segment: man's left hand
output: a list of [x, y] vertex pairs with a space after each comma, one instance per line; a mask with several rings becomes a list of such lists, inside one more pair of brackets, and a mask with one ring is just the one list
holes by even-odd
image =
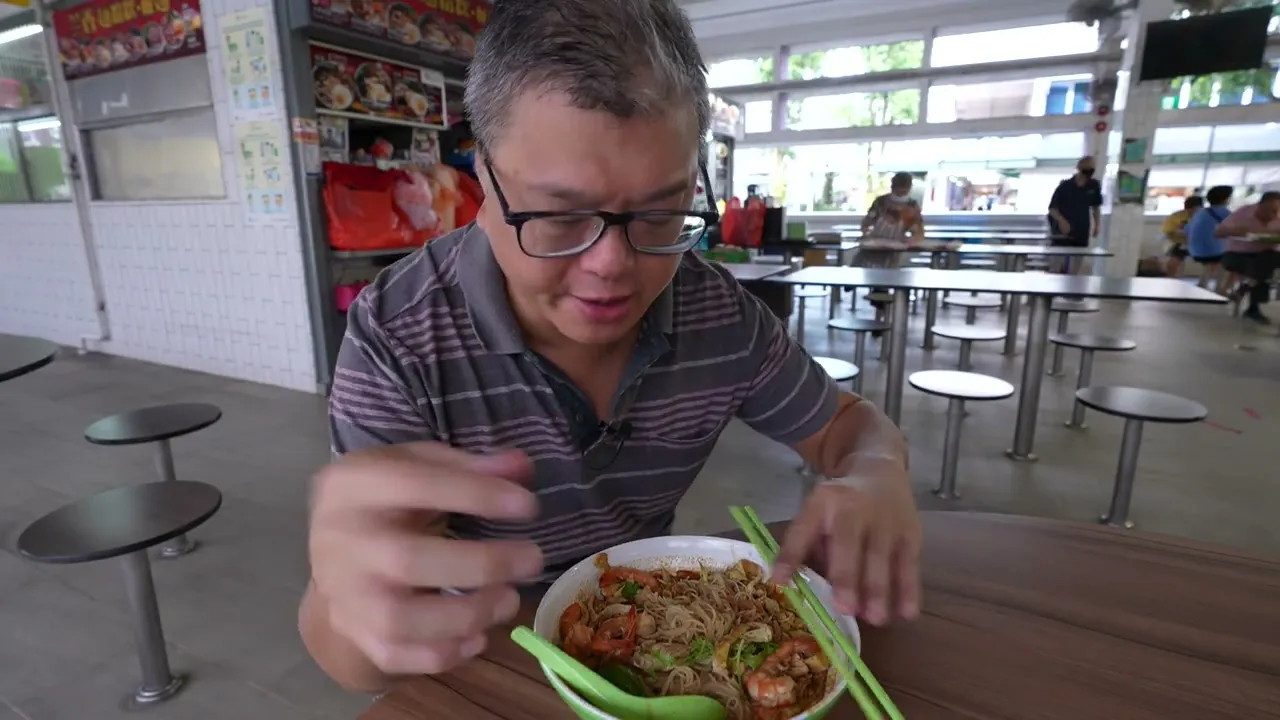
[[922, 542], [921, 528], [906, 469], [900, 461], [886, 460], [859, 464], [855, 477], [821, 483], [811, 492], [799, 514], [788, 526], [774, 570], [774, 578], [789, 578], [801, 564], [811, 565], [831, 583], [839, 610], [855, 615], [874, 625], [883, 625], [896, 616], [910, 620], [919, 614], [921, 590], [919, 559]]

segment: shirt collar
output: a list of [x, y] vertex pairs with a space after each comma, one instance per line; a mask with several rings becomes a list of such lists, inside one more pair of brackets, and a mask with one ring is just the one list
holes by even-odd
[[[528, 349], [507, 297], [505, 279], [492, 251], [490, 240], [478, 224], [473, 224], [464, 231], [456, 259], [458, 283], [466, 301], [468, 314], [473, 328], [486, 351], [499, 354], [519, 354]], [[653, 303], [646, 314], [642, 327], [645, 332], [655, 328], [662, 334], [673, 333], [674, 287], [670, 283]]]

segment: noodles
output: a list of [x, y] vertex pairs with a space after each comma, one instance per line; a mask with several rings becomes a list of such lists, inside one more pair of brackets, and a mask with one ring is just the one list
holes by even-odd
[[655, 696], [700, 694], [720, 701], [734, 720], [785, 720], [803, 712], [820, 702], [835, 679], [827, 660], [777, 586], [764, 580], [762, 568], [744, 560], [725, 570], [643, 570], [610, 566], [605, 553], [595, 559], [600, 571], [599, 590], [569, 606], [561, 616], [559, 644], [568, 653], [594, 667], [622, 689], [636, 695]]

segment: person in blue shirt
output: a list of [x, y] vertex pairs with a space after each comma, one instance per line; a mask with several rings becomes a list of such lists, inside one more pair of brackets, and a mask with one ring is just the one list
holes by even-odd
[[1218, 293], [1223, 293], [1232, 284], [1230, 276], [1225, 283], [1221, 281], [1221, 263], [1225, 250], [1224, 240], [1215, 237], [1215, 230], [1231, 213], [1228, 205], [1233, 193], [1232, 186], [1215, 186], [1206, 193], [1207, 206], [1195, 214], [1186, 227], [1186, 246], [1190, 255], [1195, 262], [1206, 267], [1209, 271], [1201, 276], [1200, 287], [1207, 287], [1211, 281]]

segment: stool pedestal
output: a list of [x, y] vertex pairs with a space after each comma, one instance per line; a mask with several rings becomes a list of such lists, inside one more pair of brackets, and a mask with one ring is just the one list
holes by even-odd
[[[167, 438], [156, 443], [156, 466], [161, 481], [172, 482], [177, 480], [171, 445]], [[161, 545], [158, 555], [163, 559], [174, 559], [192, 552], [198, 545], [197, 541], [191, 540], [186, 534], [182, 534]]]
[[1128, 419], [1125, 423], [1118, 466], [1109, 511], [1100, 519], [1101, 523], [1115, 527], [1130, 529], [1135, 525], [1128, 519], [1131, 499], [1135, 480], [1144, 422], [1137, 419]]
[[142, 676], [142, 680], [133, 694], [125, 699], [125, 706], [143, 706], [166, 700], [179, 692], [185, 683], [185, 676], [173, 674], [170, 668], [150, 564], [146, 551], [140, 550], [121, 556], [133, 634]]
[[[1093, 349], [1082, 348], [1077, 386], [1077, 391], [1082, 390], [1090, 386], [1095, 353]], [[1071, 418], [1065, 424], [1068, 428], [1086, 429], [1085, 418], [1086, 408], [1077, 398], [1074, 402]], [[1061, 346], [1055, 346], [1057, 352], [1061, 352]]]
[[960, 497], [956, 489], [958, 468], [958, 462], [960, 454], [962, 421], [965, 413], [964, 407], [965, 401], [959, 398], [951, 398], [948, 403], [947, 422], [944, 444], [943, 464], [940, 483], [938, 488], [932, 491], [934, 495], [942, 499], [956, 499]]

